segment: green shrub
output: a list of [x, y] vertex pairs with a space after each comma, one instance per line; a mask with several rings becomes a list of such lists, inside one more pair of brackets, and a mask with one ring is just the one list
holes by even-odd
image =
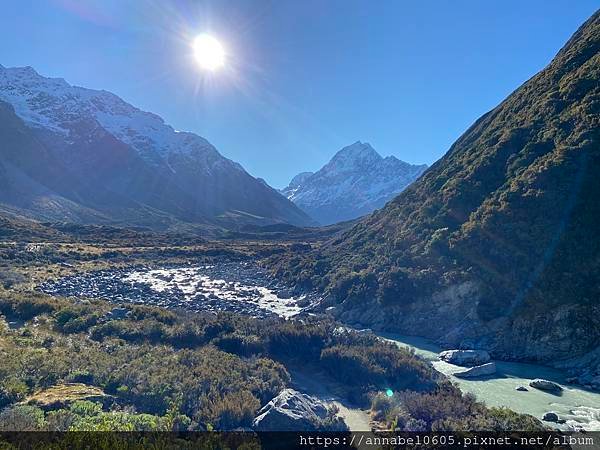
[[220, 349], [226, 352], [235, 354], [246, 357], [261, 353], [265, 350], [265, 343], [257, 336], [251, 335], [249, 336], [234, 332], [217, 338], [213, 339], [212, 343]]
[[44, 413], [40, 408], [27, 405], [20, 405], [7, 408], [0, 412], [0, 431], [37, 431], [42, 430], [45, 424]]
[[301, 327], [294, 323], [284, 322], [275, 325], [267, 330], [268, 338], [268, 349], [269, 353], [279, 358], [286, 360], [303, 360], [309, 362], [317, 362], [323, 349], [328, 341], [330, 329], [322, 324], [307, 324]]

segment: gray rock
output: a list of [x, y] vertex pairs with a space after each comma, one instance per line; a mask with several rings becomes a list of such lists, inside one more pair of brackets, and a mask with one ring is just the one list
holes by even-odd
[[275, 292], [276, 296], [282, 299], [289, 299], [293, 297], [293, 293], [288, 289], [282, 289], [280, 290]]
[[260, 410], [257, 417], [253, 420], [252, 428], [258, 431], [305, 431], [342, 430], [346, 428], [344, 423], [339, 419], [334, 418], [332, 412], [318, 399], [292, 389], [284, 389]]
[[106, 314], [107, 318], [115, 320], [121, 320], [131, 315], [131, 311], [129, 309], [122, 307], [115, 307], [110, 311]]
[[310, 306], [311, 302], [310, 298], [300, 298], [302, 299], [298, 299], [296, 303], [298, 306], [303, 308], [306, 307]]
[[487, 376], [496, 373], [496, 366], [495, 362], [490, 362], [488, 363], [472, 367], [464, 371], [454, 373], [454, 376], [460, 378], [473, 378], [483, 376]]
[[559, 418], [557, 414], [553, 412], [546, 412], [542, 418], [544, 421], [557, 423], [559, 420]]
[[533, 379], [529, 384], [529, 386], [541, 390], [553, 392], [558, 392], [562, 391], [562, 387], [556, 383], [547, 380], [539, 379]]
[[476, 366], [488, 363], [491, 359], [489, 353], [484, 350], [449, 350], [441, 352], [438, 356], [439, 359], [452, 364], [464, 366]]
[[527, 391], [529, 390], [525, 387], [523, 386], [519, 386], [515, 388], [518, 391]]

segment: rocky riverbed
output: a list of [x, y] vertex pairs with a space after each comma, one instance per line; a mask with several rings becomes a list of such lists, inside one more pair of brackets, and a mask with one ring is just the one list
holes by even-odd
[[95, 298], [103, 298], [115, 303], [128, 303], [143, 304], [171, 308], [182, 308], [194, 311], [228, 311], [261, 318], [276, 315], [286, 318], [290, 318], [307, 311], [320, 300], [316, 294], [298, 292], [271, 277], [252, 263], [224, 261], [208, 265], [191, 265], [183, 267], [179, 266], [118, 268], [84, 273], [46, 282], [38, 287], [41, 291], [53, 295]]

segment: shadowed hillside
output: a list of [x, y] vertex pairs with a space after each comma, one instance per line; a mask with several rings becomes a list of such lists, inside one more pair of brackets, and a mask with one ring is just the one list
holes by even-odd
[[[571, 357], [595, 348], [600, 340], [598, 306], [600, 267], [600, 202], [600, 183], [598, 177], [600, 166], [600, 13], [596, 13], [580, 28], [550, 64], [472, 126], [452, 145], [451, 149], [417, 181], [384, 208], [371, 215], [320, 251], [306, 257], [294, 256], [280, 273], [299, 278], [301, 283], [328, 290], [341, 318], [368, 325], [442, 337], [451, 342], [472, 342], [517, 357], [546, 360], [556, 356]], [[505, 334], [501, 343], [497, 336], [499, 329]]]

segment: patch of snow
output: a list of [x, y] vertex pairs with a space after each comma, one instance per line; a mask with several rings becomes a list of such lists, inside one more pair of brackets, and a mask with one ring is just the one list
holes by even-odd
[[223, 165], [243, 171], [240, 165], [221, 156], [207, 140], [193, 133], [175, 130], [156, 114], [143, 111], [127, 103], [117, 96], [104, 90], [93, 90], [68, 84], [64, 79], [42, 77], [32, 67], [12, 68], [4, 68], [0, 66], [0, 99], [12, 105], [17, 115], [30, 126], [49, 130], [69, 137], [81, 120], [95, 121], [103, 128], [118, 139], [133, 148], [144, 158], [153, 164], [158, 160], [166, 160], [170, 154], [184, 154], [198, 159], [210, 169], [210, 165]]

